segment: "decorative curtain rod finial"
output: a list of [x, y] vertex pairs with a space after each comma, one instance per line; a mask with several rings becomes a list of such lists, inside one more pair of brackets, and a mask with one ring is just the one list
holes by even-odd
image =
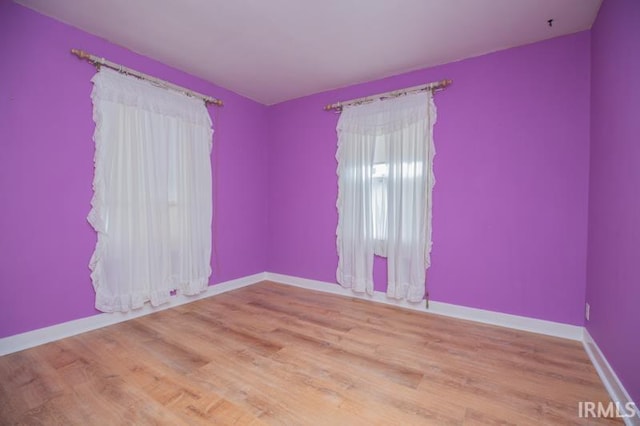
[[79, 49], [72, 48], [71, 51], [71, 53], [78, 57], [80, 59], [90, 59], [90, 57], [91, 55], [84, 51]]

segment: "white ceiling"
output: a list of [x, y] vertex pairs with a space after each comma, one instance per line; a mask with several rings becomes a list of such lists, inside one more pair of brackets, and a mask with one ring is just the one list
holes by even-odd
[[[603, 0], [239, 0], [17, 0], [18, 3], [134, 51], [195, 75], [267, 105], [306, 95], [401, 73], [589, 29]], [[546, 23], [549, 18], [554, 18], [553, 28]]]

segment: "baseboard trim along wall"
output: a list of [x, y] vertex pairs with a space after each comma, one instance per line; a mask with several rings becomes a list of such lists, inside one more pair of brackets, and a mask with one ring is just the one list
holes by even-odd
[[209, 286], [207, 290], [196, 296], [188, 296], [178, 295], [171, 298], [169, 303], [156, 307], [146, 304], [143, 308], [127, 312], [103, 313], [19, 334], [0, 339], [0, 356], [12, 353], [89, 331], [157, 312], [177, 306], [254, 284], [265, 280], [265, 273], [256, 274], [224, 282]]
[[[515, 329], [575, 340], [582, 342], [589, 357], [611, 398], [621, 409], [621, 413], [625, 413], [624, 407], [629, 407], [633, 401], [593, 339], [584, 327], [507, 314], [433, 301], [429, 301], [429, 309], [422, 303], [410, 303], [387, 298], [385, 293], [376, 291], [372, 296], [356, 293], [342, 287], [338, 284], [267, 272], [264, 277], [270, 281], [323, 292], [393, 305], [414, 310], [490, 324]], [[640, 426], [640, 412], [637, 405], [633, 405], [637, 411], [634, 416], [627, 416], [623, 418], [627, 426]]]
[[322, 292], [368, 300], [414, 310], [463, 319], [575, 340], [583, 340], [584, 327], [507, 314], [433, 301], [430, 301], [428, 310], [424, 303], [411, 303], [387, 298], [385, 293], [376, 291], [374, 295], [358, 294], [337, 284], [275, 273], [265, 272], [232, 280], [214, 285], [198, 296], [176, 296], [168, 303], [158, 307], [153, 307], [147, 304], [143, 308], [125, 313], [103, 313], [0, 339], [0, 356], [33, 347], [149, 314], [247, 286], [266, 280]]
[[624, 409], [632, 405], [633, 401], [614, 371], [586, 328], [584, 328], [583, 345], [590, 359], [607, 390], [611, 399], [621, 407], [620, 412], [623, 414], [627, 414], [623, 419], [628, 426], [640, 425], [640, 411], [638, 406], [634, 405], [636, 413], [632, 416], [628, 414], [629, 410]]
[[350, 289], [346, 289], [335, 283], [326, 282], [267, 272], [265, 276], [267, 280], [323, 292], [358, 298], [414, 310], [499, 326], [581, 341], [583, 337], [583, 327], [520, 316], [496, 312], [433, 301], [429, 301], [429, 308], [426, 308], [425, 303], [411, 303], [388, 298], [384, 292], [377, 291], [372, 295], [354, 293]]
[[[586, 351], [613, 401], [625, 406], [633, 401], [591, 336], [584, 327], [496, 312], [433, 301], [429, 301], [429, 309], [422, 303], [410, 303], [387, 298], [385, 293], [376, 291], [372, 296], [355, 293], [335, 283], [321, 281], [268, 272], [264, 272], [228, 281], [211, 286], [200, 295], [189, 297], [180, 295], [172, 298], [170, 302], [155, 308], [148, 305], [141, 309], [124, 313], [100, 314], [47, 327], [0, 339], [0, 356], [12, 353], [146, 315], [258, 283], [265, 280], [322, 292], [368, 300], [414, 310], [510, 328], [575, 340], [582, 341]], [[636, 416], [624, 418], [627, 425], [640, 424], [640, 411]]]

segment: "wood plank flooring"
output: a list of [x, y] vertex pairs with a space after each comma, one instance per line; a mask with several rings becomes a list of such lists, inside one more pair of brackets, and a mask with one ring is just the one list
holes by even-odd
[[578, 401], [610, 401], [584, 350], [578, 342], [474, 323], [265, 282], [0, 358], [0, 424], [92, 425], [201, 424], [270, 425], [376, 425], [577, 424], [622, 423], [614, 419], [578, 419]]

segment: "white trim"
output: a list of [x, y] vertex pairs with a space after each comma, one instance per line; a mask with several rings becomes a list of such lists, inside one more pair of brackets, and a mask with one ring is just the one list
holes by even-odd
[[[385, 293], [376, 291], [372, 296], [360, 293], [356, 293], [342, 287], [338, 284], [267, 272], [264, 276], [266, 280], [327, 293], [368, 300], [414, 310], [452, 317], [537, 333], [574, 340], [582, 342], [589, 357], [612, 400], [624, 407], [633, 401], [591, 336], [584, 327], [513, 315], [439, 302], [429, 301], [429, 309], [422, 303], [410, 303], [388, 298]], [[633, 417], [624, 417], [627, 426], [640, 426], [640, 411]]]
[[178, 295], [171, 298], [170, 302], [157, 307], [146, 304], [143, 308], [127, 312], [103, 313], [15, 335], [6, 337], [0, 339], [0, 356], [23, 350], [57, 340], [100, 328], [188, 303], [257, 283], [265, 280], [266, 273], [255, 274], [209, 286], [206, 291], [196, 296], [188, 296]]
[[583, 337], [583, 327], [567, 324], [508, 314], [433, 301], [429, 301], [429, 309], [422, 303], [412, 303], [388, 298], [385, 293], [377, 291], [372, 296], [362, 293], [356, 293], [342, 287], [338, 284], [267, 272], [265, 279], [285, 284], [323, 292], [369, 300], [380, 303], [393, 305], [409, 309], [499, 326], [581, 341]]
[[[428, 310], [423, 303], [411, 303], [388, 298], [385, 293], [376, 291], [373, 296], [355, 293], [335, 283], [326, 282], [267, 272], [263, 272], [213, 285], [200, 295], [191, 297], [176, 296], [168, 303], [155, 308], [147, 305], [141, 309], [124, 313], [104, 313], [51, 326], [0, 339], [0, 356], [26, 349], [156, 312], [258, 283], [266, 280], [322, 292], [368, 300], [423, 312], [458, 318], [510, 328], [581, 341], [589, 357], [613, 401], [624, 405], [633, 401], [593, 339], [584, 327], [513, 315], [439, 302], [430, 301]], [[623, 418], [628, 426], [640, 425], [640, 412], [633, 418]]]
[[[583, 344], [588, 355], [610, 396], [613, 402], [619, 402], [621, 406], [625, 407], [629, 403], [633, 403], [633, 401], [607, 360], [586, 328], [584, 329]], [[640, 425], [640, 411], [638, 406], [636, 406], [636, 415], [633, 417], [624, 417], [625, 424], [629, 426]]]

